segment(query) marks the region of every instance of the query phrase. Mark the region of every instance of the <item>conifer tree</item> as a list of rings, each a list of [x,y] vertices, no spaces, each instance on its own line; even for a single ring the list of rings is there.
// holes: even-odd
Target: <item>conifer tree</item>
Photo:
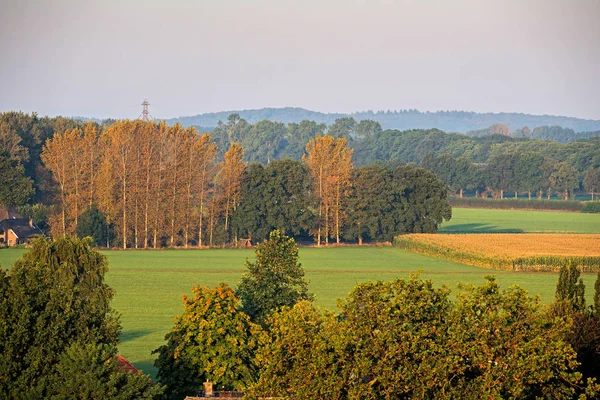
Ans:
[[[308,292],[308,283],[304,278],[304,271],[298,260],[298,249],[294,239],[281,234],[278,229],[270,233],[270,238],[257,246],[255,250],[256,256],[256,262],[246,261],[247,272],[243,275],[240,283],[236,291],[242,303],[242,310],[256,322],[263,322],[267,316],[284,306],[292,306],[301,300],[313,300],[313,295]]]
[[[556,293],[555,297],[558,302],[563,302],[568,305],[571,306],[574,311],[585,311],[585,286],[582,279],[580,277],[580,272],[577,266],[574,263],[570,262],[561,269],[557,285]]]

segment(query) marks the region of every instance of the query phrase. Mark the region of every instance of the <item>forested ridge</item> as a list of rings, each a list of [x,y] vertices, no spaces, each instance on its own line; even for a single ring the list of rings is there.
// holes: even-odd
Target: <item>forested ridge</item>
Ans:
[[[101,229],[105,234],[96,233],[97,244],[135,248],[235,243],[241,238],[263,239],[271,229],[279,228],[288,234],[326,244],[330,241],[390,240],[397,233],[434,231],[449,212],[442,206],[421,201],[431,196],[444,202],[447,190],[460,196],[466,191],[476,195],[503,198],[506,192],[515,197],[540,198],[557,194],[568,200],[577,191],[595,194],[600,186],[600,139],[594,137],[569,143],[532,139],[535,131],[523,129],[517,134],[502,124],[491,125],[487,134],[472,136],[444,132],[436,129],[403,131],[385,130],[375,121],[338,118],[329,126],[306,120],[288,125],[267,120],[251,124],[234,113],[207,135],[191,127],[134,121],[107,121],[102,124],[11,112],[0,114],[0,204],[14,206],[54,234],[84,234]],[[420,169],[417,165],[434,172],[444,185]],[[377,201],[387,195],[392,201]]]
[[[169,124],[180,123],[185,126],[215,127],[219,122],[227,119],[230,114],[237,114],[249,122],[254,123],[267,119],[273,121],[285,123],[299,123],[304,120],[312,120],[318,123],[331,124],[337,119],[348,117],[358,120],[373,120],[379,123],[386,129],[396,129],[401,130],[438,128],[446,131],[463,133],[481,129],[485,129],[494,124],[504,124],[515,130],[528,126],[532,128],[547,126],[558,126],[580,132],[600,130],[600,121],[560,116],[544,115],[534,115],[519,113],[479,113],[467,111],[447,111],[425,112],[414,109],[378,111],[365,111],[345,114],[341,113],[325,113],[292,107],[269,108],[215,112],[168,119]]]

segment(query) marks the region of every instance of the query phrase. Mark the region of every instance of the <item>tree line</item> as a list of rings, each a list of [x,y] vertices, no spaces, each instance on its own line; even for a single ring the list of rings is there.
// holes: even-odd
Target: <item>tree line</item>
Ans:
[[[431,171],[446,184],[449,191],[462,197],[465,190],[473,192],[478,196],[486,197],[490,195],[495,198],[504,198],[505,191],[514,193],[514,198],[518,198],[519,194],[524,194],[530,199],[534,197],[541,199],[544,194],[548,200],[554,193],[558,193],[564,200],[569,200],[582,185],[585,191],[591,195],[593,201],[595,195],[600,189],[600,167],[586,169],[582,174],[567,162],[559,162],[553,159],[534,152],[524,152],[513,151],[505,153],[497,152],[492,155],[485,164],[474,163],[463,157],[455,158],[447,154],[437,156],[431,153],[425,156],[421,161],[420,165],[424,168]]]
[[[548,172],[544,178],[548,182],[524,183],[530,178],[488,177],[477,173],[462,189],[497,194],[502,198],[504,191],[536,194],[541,188],[556,193],[583,189],[589,192],[593,176],[586,178],[588,170],[597,170],[600,166],[600,140],[593,138],[564,144],[553,141],[513,137],[502,134],[506,129],[498,127],[479,138],[444,132],[436,129],[392,130],[383,130],[377,122],[366,119],[359,122],[350,117],[338,118],[329,126],[308,120],[286,124],[265,120],[250,124],[235,113],[211,131],[211,141],[217,145],[216,163],[223,162],[225,153],[235,142],[244,149],[243,162],[257,163],[267,166],[277,160],[292,159],[300,162],[306,153],[306,144],[315,138],[327,135],[336,139],[345,139],[347,147],[351,150],[351,163],[359,168],[381,162],[394,167],[403,163],[421,164],[426,157],[447,155],[479,166],[482,171],[488,164],[508,159],[513,154],[531,154],[535,159],[542,157],[548,159],[545,165]],[[92,130],[99,137],[118,121],[108,120],[101,123],[89,123],[60,117],[50,118],[14,112],[0,113],[0,204],[20,207],[21,213],[33,218],[43,228],[47,228],[47,219],[62,212],[56,205],[64,193],[41,158],[43,146],[55,136],[75,129],[84,132]],[[213,241],[222,241],[223,232],[213,228]],[[68,224],[69,216],[65,216],[65,232],[74,228]],[[122,225],[114,233],[122,235]],[[554,171],[554,184],[548,181]],[[194,232],[194,240],[198,241],[199,232]],[[320,212],[331,211],[329,205]],[[203,242],[207,242],[207,235],[203,232]],[[77,202],[78,211],[84,203]],[[573,170],[577,171],[577,184]],[[231,210],[227,223],[235,210]],[[193,236],[189,227],[188,237]],[[455,187],[456,183],[445,181]],[[141,232],[138,226],[138,241]],[[112,235],[109,228],[106,235]],[[106,212],[98,203],[98,208]],[[556,171],[551,170],[558,164]]]
[[[57,211],[49,220],[52,235],[91,234],[99,245],[135,248],[213,245],[238,242],[238,238],[265,239],[271,230],[278,229],[295,236],[314,237],[318,245],[340,240],[390,240],[395,235],[408,232],[434,232],[442,221],[452,216],[443,185],[434,175],[414,166],[385,167],[381,166],[353,168],[352,152],[345,139],[324,135],[308,141],[303,161],[284,160],[274,161],[265,166],[255,163],[247,166],[242,145],[231,142],[221,161],[217,161],[218,149],[208,134],[200,135],[192,128],[139,121],[116,121],[101,132],[91,123],[56,134],[44,144],[41,159],[57,184]],[[91,225],[92,217],[101,221],[88,233],[81,227]]]

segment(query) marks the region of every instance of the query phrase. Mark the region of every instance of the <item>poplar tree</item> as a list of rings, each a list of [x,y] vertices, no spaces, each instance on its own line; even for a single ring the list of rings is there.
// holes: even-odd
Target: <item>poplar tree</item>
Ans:
[[[223,199],[223,212],[225,219],[225,233],[229,228],[229,218],[232,211],[234,211],[240,198],[241,184],[241,178],[248,164],[243,161],[244,155],[244,150],[240,144],[233,142],[224,156],[224,160],[221,164],[217,178],[218,185],[223,189],[221,195]]]
[[[343,203],[350,185],[351,174],[353,165],[351,159],[353,150],[348,148],[345,137],[335,139],[331,136],[326,135],[314,139],[308,142],[303,160],[309,167],[311,171],[316,199],[319,205],[317,235],[317,245],[320,246],[322,233],[328,245],[330,234],[335,233],[337,243],[339,243],[340,233],[340,228],[344,218]],[[332,230],[329,225],[335,226]]]

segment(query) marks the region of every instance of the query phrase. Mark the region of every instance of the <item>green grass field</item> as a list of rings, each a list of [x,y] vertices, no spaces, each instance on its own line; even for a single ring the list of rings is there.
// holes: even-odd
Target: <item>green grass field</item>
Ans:
[[[441,226],[439,233],[519,233],[523,232],[532,233],[544,232],[549,233],[600,233],[600,214],[592,214],[569,212],[545,211],[511,210],[477,209],[472,208],[453,208],[452,219]]]
[[[111,266],[106,280],[117,291],[112,305],[121,313],[123,332],[119,352],[144,371],[154,375],[152,350],[164,343],[164,336],[172,327],[174,317],[183,310],[181,297],[195,285],[213,286],[223,281],[235,287],[240,278],[246,258],[254,258],[253,250],[216,250],[105,251]],[[422,277],[432,280],[438,286],[445,284],[455,290],[458,282],[481,284],[485,275],[493,273],[504,288],[516,283],[533,294],[539,294],[543,302],[550,302],[554,296],[557,274],[545,273],[519,273],[487,270],[429,257],[390,247],[341,247],[337,248],[301,248],[300,260],[310,281],[310,290],[316,294],[318,305],[335,310],[336,299],[345,297],[356,284],[370,280],[389,280],[422,271]],[[480,209],[455,209],[453,220],[443,225],[443,232],[480,232],[551,231],[600,232],[600,215],[552,212],[484,210]],[[8,267],[23,253],[24,249],[0,249],[0,265]],[[595,275],[584,275],[588,301],[592,301]]]

